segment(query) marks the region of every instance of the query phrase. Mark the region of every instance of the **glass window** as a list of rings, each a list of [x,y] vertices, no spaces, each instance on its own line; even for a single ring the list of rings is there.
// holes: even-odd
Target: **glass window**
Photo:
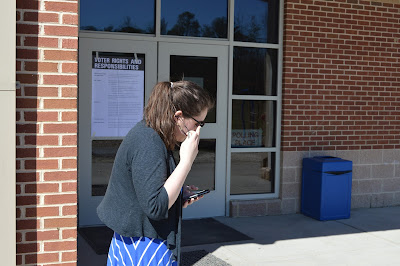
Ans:
[[[227,38],[227,26],[228,0],[206,0],[198,1],[176,0],[163,0],[161,3],[161,34],[165,35],[188,36],[195,37]]]
[[[231,195],[245,194],[274,193],[274,179],[275,157],[275,153],[231,153],[231,185],[230,187]]]
[[[240,95],[252,95],[275,96],[277,95],[277,62],[278,50],[274,49],[254,48],[234,47],[233,58],[233,94]]]
[[[216,102],[217,90],[217,57],[185,56],[170,55],[170,81],[186,80],[194,82],[207,90]],[[205,122],[210,123],[216,123],[216,105],[213,109],[208,112]]]
[[[216,139],[201,139],[199,143],[199,151],[197,156],[192,166],[191,170],[186,179],[185,184],[188,185],[193,185],[198,186],[200,190],[205,189],[215,190],[215,165],[216,143]],[[179,150],[174,150],[174,157],[177,163],[179,162]]]
[[[93,140],[92,143],[92,196],[104,196],[107,188],[113,165],[115,157],[122,140]]]
[[[276,102],[272,101],[237,100],[233,100],[232,109],[232,127],[231,146],[232,148],[255,147],[275,147]]]
[[[151,1],[147,0],[137,0],[133,1],[125,0],[117,0],[113,1],[105,0],[80,0],[80,29],[83,30],[99,31],[120,32],[154,34],[155,32],[155,0]]]
[[[115,157],[122,140],[92,140],[92,196],[104,196],[107,188],[113,165]],[[215,139],[201,139],[199,143],[199,152],[193,164],[190,172],[186,180],[186,184],[196,186],[200,189],[206,189],[215,190],[215,163],[216,141]],[[173,152],[177,163],[179,162],[179,149]]]
[[[279,19],[279,0],[235,0],[234,14],[234,40],[239,41],[265,43],[278,43]]]

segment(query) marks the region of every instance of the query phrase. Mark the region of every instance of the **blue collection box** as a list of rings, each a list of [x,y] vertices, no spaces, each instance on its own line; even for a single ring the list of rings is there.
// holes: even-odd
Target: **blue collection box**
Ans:
[[[328,156],[318,156],[320,157],[306,158],[303,159],[302,182],[301,209],[302,213],[318,220],[326,220],[345,219],[350,217],[351,201],[352,173],[352,161],[344,160],[340,158]]]

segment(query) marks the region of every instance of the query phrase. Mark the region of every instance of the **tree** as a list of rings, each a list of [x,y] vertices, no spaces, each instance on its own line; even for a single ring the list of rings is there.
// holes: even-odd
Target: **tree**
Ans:
[[[166,35],[167,33],[167,27],[168,23],[166,22],[165,18],[162,18],[161,21],[160,29],[160,33],[163,35]]]
[[[109,25],[108,27],[104,27],[104,31],[107,31],[112,32],[114,27],[113,25]]]
[[[115,31],[121,32],[136,33],[143,33],[143,30],[132,25],[132,18],[128,16],[125,16],[123,22],[120,27],[120,28]]]
[[[248,28],[248,41],[255,42],[260,38],[260,32],[261,28],[257,22],[257,20],[255,16],[251,16],[251,19]]]
[[[255,16],[251,16],[249,22],[248,20],[246,24],[243,18],[238,16],[236,17],[235,17],[234,38],[237,41],[241,41],[256,42],[262,38],[260,31],[263,27],[257,22],[257,18]]]
[[[90,25],[91,26],[82,26],[81,29],[82,30],[97,31],[99,30],[94,26]]]
[[[200,35],[200,25],[197,19],[195,19],[195,15],[192,13],[187,11],[182,13],[178,16],[178,18],[177,22],[169,32],[168,30],[168,35],[190,36],[194,36],[199,37]]]
[[[207,25],[203,26],[203,28],[202,33],[203,31],[203,37],[220,38],[227,38],[227,21],[226,17],[220,17],[216,18],[212,21],[211,26]]]

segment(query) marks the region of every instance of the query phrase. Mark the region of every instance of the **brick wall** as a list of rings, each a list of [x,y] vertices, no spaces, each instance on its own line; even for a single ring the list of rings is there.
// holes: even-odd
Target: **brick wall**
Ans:
[[[285,0],[283,81],[282,148],[281,189],[280,193],[281,213],[300,212],[302,158],[323,155],[336,156],[353,161],[352,208],[379,207],[399,205],[400,201],[400,41],[400,0],[363,1],[355,0],[316,1],[310,0]]]
[[[16,117],[17,134],[16,138],[17,146],[17,265],[76,265],[77,252],[77,96],[78,1],[49,1],[17,0],[17,61],[17,80],[21,83],[17,91],[17,110]]]
[[[400,1],[390,1],[376,2],[355,0],[316,1],[310,0],[285,0],[283,88],[282,145],[283,151],[341,150],[376,149],[400,149],[400,141]]]

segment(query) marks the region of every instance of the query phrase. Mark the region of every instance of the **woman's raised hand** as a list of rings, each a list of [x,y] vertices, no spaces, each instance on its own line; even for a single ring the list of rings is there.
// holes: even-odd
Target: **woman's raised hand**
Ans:
[[[183,162],[187,163],[191,165],[195,159],[198,153],[198,146],[200,138],[200,131],[201,127],[199,125],[195,131],[192,130],[187,133],[187,137],[186,138],[182,143],[180,149],[180,161]]]

